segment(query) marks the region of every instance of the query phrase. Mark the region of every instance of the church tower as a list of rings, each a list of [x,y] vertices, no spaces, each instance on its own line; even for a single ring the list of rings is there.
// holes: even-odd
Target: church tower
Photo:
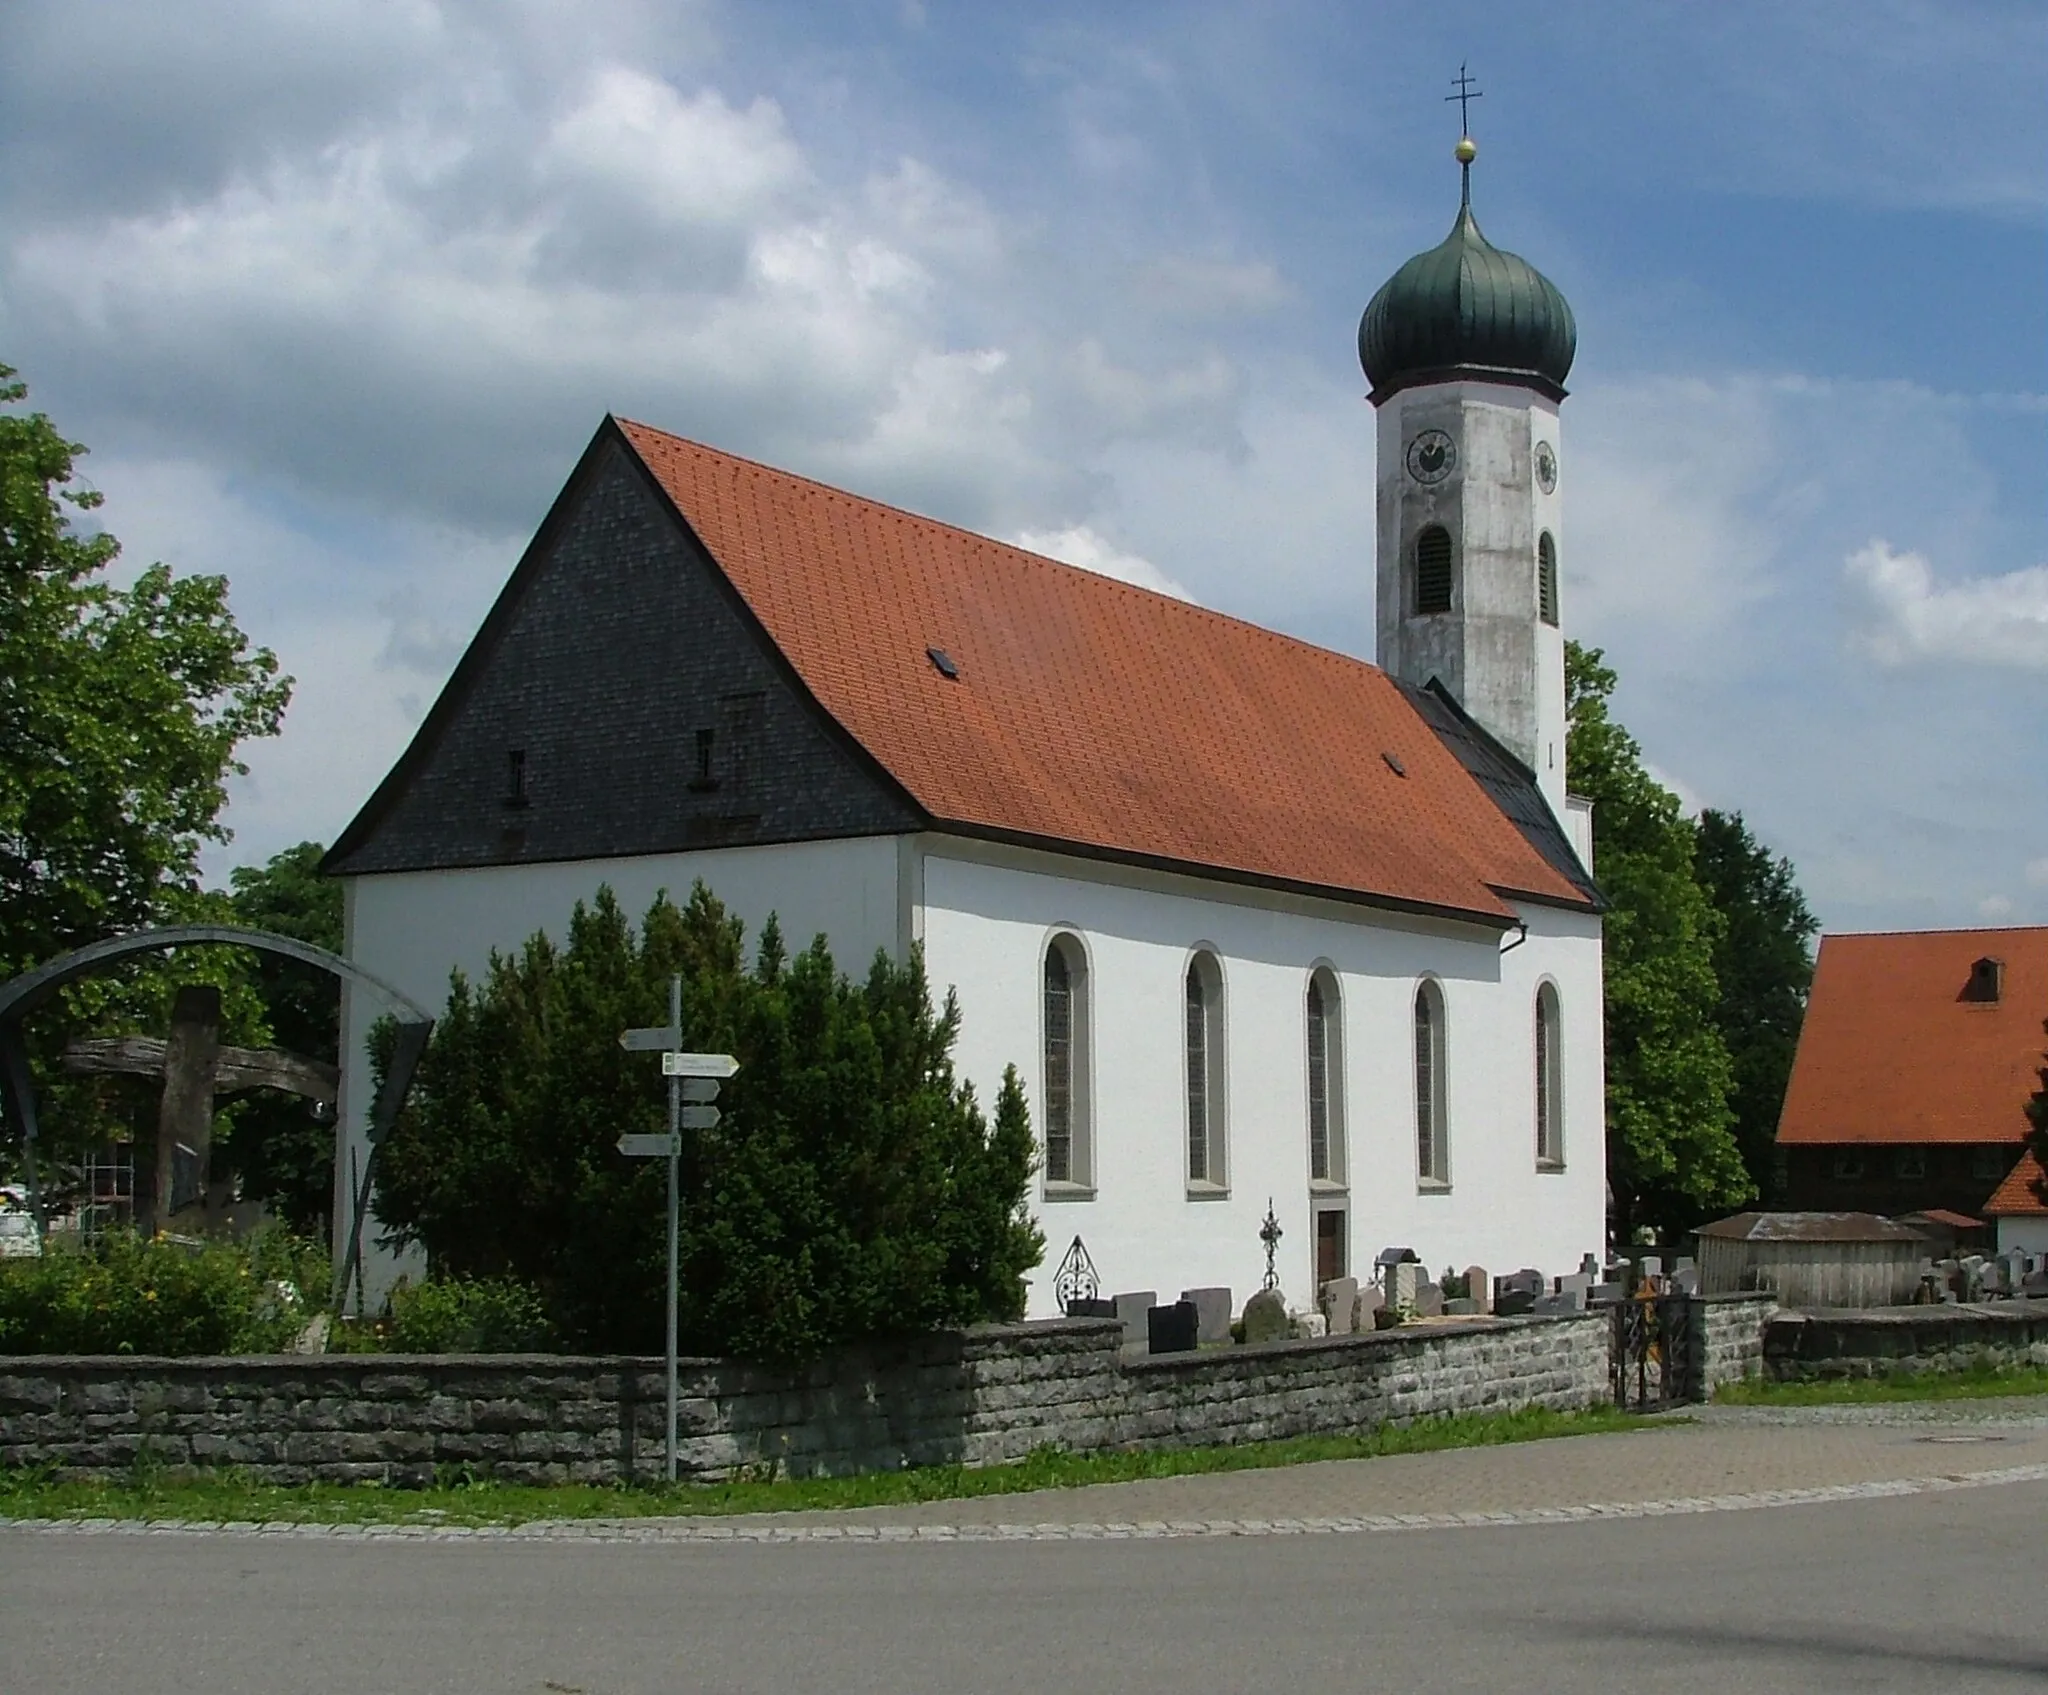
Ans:
[[[1408,260],[1374,295],[1359,325],[1359,353],[1377,412],[1377,658],[1382,668],[1412,685],[1440,682],[1470,715],[1530,768],[1558,820],[1566,820],[1564,647],[1558,593],[1558,559],[1562,547],[1559,408],[1577,344],[1574,317],[1560,292],[1529,263],[1488,243],[1471,212],[1470,175],[1477,148],[1467,133],[1456,145],[1464,186],[1455,224],[1443,243]]]

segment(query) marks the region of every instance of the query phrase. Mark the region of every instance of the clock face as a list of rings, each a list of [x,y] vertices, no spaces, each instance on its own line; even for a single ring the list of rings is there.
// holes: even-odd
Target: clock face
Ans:
[[[1558,467],[1554,448],[1546,441],[1538,441],[1534,455],[1536,480],[1545,495],[1555,491],[1558,478]]]
[[[1457,463],[1456,445],[1447,433],[1439,429],[1426,429],[1418,434],[1409,445],[1406,456],[1406,466],[1411,477],[1419,484],[1433,485],[1441,482],[1453,472]]]

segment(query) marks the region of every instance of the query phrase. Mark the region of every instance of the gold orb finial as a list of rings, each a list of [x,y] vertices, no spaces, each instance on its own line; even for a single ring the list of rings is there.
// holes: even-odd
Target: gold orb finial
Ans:
[[[1476,143],[1470,136],[1462,136],[1454,150],[1456,159],[1463,165],[1469,165],[1476,157],[1478,149]]]

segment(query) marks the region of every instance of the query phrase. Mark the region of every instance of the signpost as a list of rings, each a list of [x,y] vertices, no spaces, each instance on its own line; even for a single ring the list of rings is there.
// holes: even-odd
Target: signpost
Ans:
[[[720,1080],[734,1075],[739,1065],[732,1055],[683,1052],[681,1032],[681,977],[671,978],[669,1025],[650,1027],[622,1031],[619,1045],[628,1052],[660,1051],[667,1085],[669,1130],[665,1133],[624,1133],[615,1146],[627,1157],[660,1157],[668,1160],[668,1276],[666,1326],[666,1423],[665,1472],[669,1482],[677,1477],[678,1379],[677,1329],[678,1322],[679,1160],[682,1128],[709,1129],[720,1123],[721,1113],[715,1105]]]

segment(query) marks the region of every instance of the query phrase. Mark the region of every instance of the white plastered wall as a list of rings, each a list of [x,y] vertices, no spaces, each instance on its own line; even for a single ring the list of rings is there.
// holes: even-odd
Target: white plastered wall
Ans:
[[[359,876],[344,879],[344,950],[348,957],[437,1015],[446,1007],[451,970],[480,977],[493,950],[512,951],[538,930],[560,939],[578,901],[590,902],[601,885],[610,885],[629,918],[637,922],[662,888],[680,905],[700,878],[746,926],[750,949],[767,914],[775,912],[792,952],[825,932],[841,969],[860,976],[877,948],[901,951],[912,861],[899,837],[874,837],[629,858]],[[374,1089],[365,1042],[371,1026],[388,1009],[371,993],[351,984],[343,989],[342,1072],[338,1132],[341,1176],[360,1168]],[[404,1266],[387,1252],[365,1252],[366,1288],[374,1306]],[[336,1193],[336,1253],[345,1249],[349,1202]]]
[[[1310,970],[1320,961],[1336,969],[1342,996],[1350,1270],[1361,1275],[1382,1246],[1412,1246],[1430,1267],[1567,1270],[1604,1243],[1605,1197],[1599,920],[1592,915],[1528,906],[1528,940],[1512,948],[1490,929],[1036,854],[932,840],[923,859],[919,921],[935,995],[956,985],[962,1006],[959,1069],[991,1103],[1006,1064],[1017,1063],[1035,1110],[1042,1099],[1040,957],[1055,927],[1077,932],[1088,952],[1094,1195],[1085,1199],[1034,1198],[1048,1248],[1030,1291],[1031,1315],[1054,1313],[1053,1272],[1074,1235],[1083,1237],[1108,1293],[1152,1288],[1169,1301],[1185,1287],[1229,1285],[1239,1306],[1264,1274],[1259,1228],[1270,1198],[1285,1233],[1277,1265],[1286,1295],[1299,1306],[1313,1299],[1313,1208],[1308,1171],[1304,1006]],[[1184,1167],[1183,979],[1195,945],[1213,946],[1225,975],[1229,1189],[1223,1198],[1190,1198]],[[1450,1189],[1424,1194],[1416,1177],[1412,1005],[1424,973],[1439,979],[1446,1004]],[[1538,1172],[1534,1136],[1534,998],[1543,978],[1556,983],[1563,1013],[1565,1169]]]

